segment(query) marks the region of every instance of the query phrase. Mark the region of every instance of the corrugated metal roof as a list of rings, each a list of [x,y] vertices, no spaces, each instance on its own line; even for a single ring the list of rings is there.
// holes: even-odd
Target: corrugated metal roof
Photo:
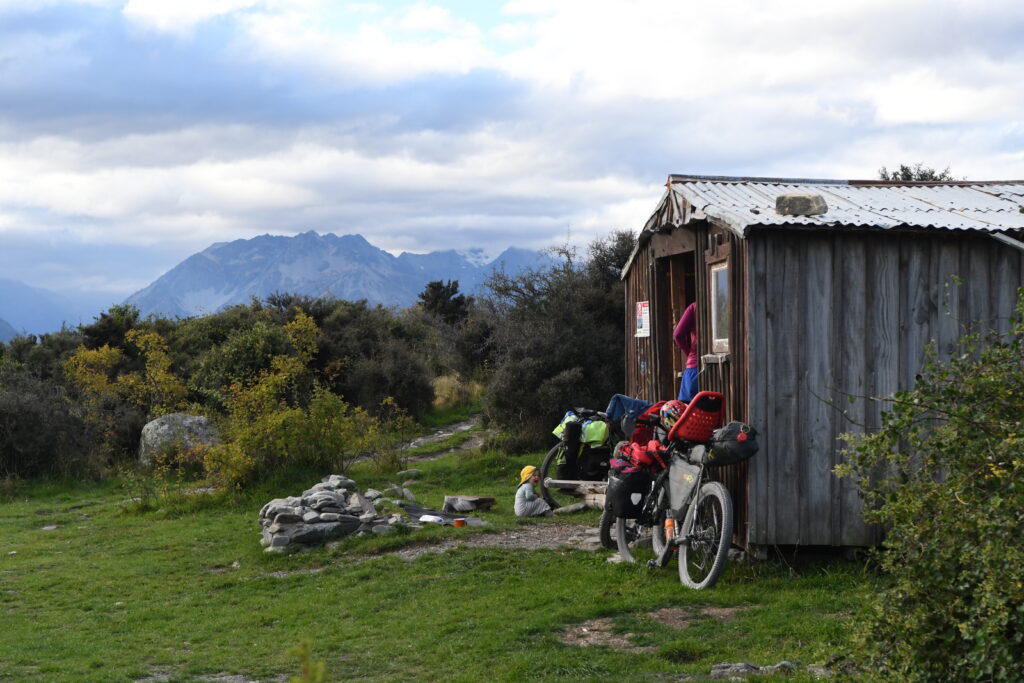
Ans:
[[[668,179],[672,192],[709,217],[720,220],[743,236],[750,229],[762,227],[798,226],[888,228],[903,227],[999,231],[1024,229],[1024,216],[1020,209],[1024,199],[1024,181],[949,182],[937,183],[901,183],[862,181],[684,176],[673,175]],[[777,195],[790,193],[821,194],[828,207],[827,213],[815,216],[790,216],[776,214],[775,205]]]

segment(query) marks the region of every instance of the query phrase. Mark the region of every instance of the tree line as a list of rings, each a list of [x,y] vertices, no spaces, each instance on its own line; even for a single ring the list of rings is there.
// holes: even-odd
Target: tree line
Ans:
[[[322,466],[345,465],[337,460],[375,447],[384,436],[432,411],[434,404],[474,400],[472,386],[484,387],[478,399],[488,420],[506,434],[503,445],[513,450],[540,447],[550,438],[548,432],[568,407],[584,404],[600,407],[623,385],[624,298],[618,273],[633,246],[633,235],[623,230],[595,240],[582,252],[567,247],[556,250],[554,264],[512,276],[496,271],[476,298],[459,291],[457,281],[430,282],[410,309],[394,309],[368,303],[281,293],[197,318],[142,317],[132,305],[113,306],[89,323],[49,334],[21,336],[0,347],[0,477],[105,476],[134,462],[143,425],[151,419],[174,411],[205,415],[220,426],[225,443],[208,453],[192,454],[194,464],[238,483],[260,477],[284,460]]]

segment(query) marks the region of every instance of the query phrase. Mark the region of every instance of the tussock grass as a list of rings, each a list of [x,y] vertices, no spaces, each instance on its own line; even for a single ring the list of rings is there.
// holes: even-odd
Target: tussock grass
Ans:
[[[269,497],[297,493],[320,478],[321,473],[285,472],[252,495],[216,495],[197,505],[172,496],[155,511],[126,513],[125,491],[114,485],[62,483],[24,486],[0,506],[0,608],[4,616],[4,636],[0,641],[0,678],[48,681],[128,681],[160,671],[181,682],[225,672],[263,679],[299,673],[298,659],[287,651],[304,639],[311,644],[311,658],[325,663],[329,680],[357,679],[390,680],[654,679],[661,676],[706,675],[712,665],[724,661],[822,663],[846,646],[846,622],[876,581],[858,565],[817,559],[728,568],[717,589],[699,593],[680,586],[674,564],[662,571],[606,563],[607,551],[468,548],[427,554],[407,563],[386,551],[426,539],[480,532],[475,529],[432,528],[411,534],[349,540],[338,547],[283,557],[262,553],[255,515]],[[454,454],[416,465],[425,475],[412,488],[424,505],[439,506],[446,492],[494,495],[501,502],[493,512],[483,513],[496,531],[563,520],[517,520],[510,511],[518,470],[539,455]],[[610,619],[613,630],[644,651],[569,645],[561,639],[566,628],[600,617]],[[358,466],[351,474],[364,488],[385,486],[393,478]],[[650,615],[668,607],[689,611],[685,628],[676,628]],[[723,620],[705,609],[742,607]],[[596,525],[596,512],[571,519]]]

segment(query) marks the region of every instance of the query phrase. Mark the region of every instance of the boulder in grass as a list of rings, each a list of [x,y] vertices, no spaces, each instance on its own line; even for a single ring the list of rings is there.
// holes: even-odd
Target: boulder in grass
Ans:
[[[219,437],[213,424],[205,417],[173,412],[151,421],[144,426],[140,440],[139,455],[140,464],[147,467],[152,465],[157,456],[172,451],[183,451],[201,446],[209,446],[219,443]]]

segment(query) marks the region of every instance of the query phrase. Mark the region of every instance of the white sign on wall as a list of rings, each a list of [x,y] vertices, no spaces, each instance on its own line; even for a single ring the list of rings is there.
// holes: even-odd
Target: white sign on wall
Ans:
[[[649,301],[636,302],[636,330],[635,337],[649,337],[651,328],[650,313],[650,308]]]

